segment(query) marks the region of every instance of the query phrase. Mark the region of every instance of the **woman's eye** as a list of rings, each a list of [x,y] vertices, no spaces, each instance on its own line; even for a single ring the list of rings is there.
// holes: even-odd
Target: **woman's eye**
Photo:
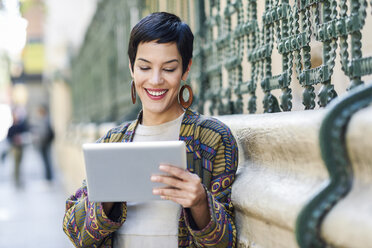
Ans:
[[[167,68],[163,70],[167,72],[172,72],[176,70],[174,69],[170,69]]]
[[[145,71],[151,69],[148,67],[140,67],[141,70]]]

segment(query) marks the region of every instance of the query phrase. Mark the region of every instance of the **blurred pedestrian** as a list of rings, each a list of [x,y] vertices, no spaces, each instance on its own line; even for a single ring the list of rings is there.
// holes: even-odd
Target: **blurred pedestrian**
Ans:
[[[53,175],[51,159],[51,148],[52,142],[54,138],[54,132],[50,122],[50,119],[47,107],[41,104],[38,109],[38,122],[32,127],[33,139],[34,143],[36,147],[40,152],[43,162],[45,170],[45,176],[46,180],[50,181],[53,179]]]
[[[29,127],[28,128],[27,117],[26,112],[24,108],[18,106],[12,109],[13,124],[9,127],[7,137],[9,143],[10,143],[12,152],[14,157],[14,180],[17,187],[21,187],[20,172],[20,166],[22,161],[24,145],[27,143],[27,134]]]
[[[1,163],[0,164],[5,164],[5,161],[7,156],[9,152],[9,144],[7,140],[5,140],[0,142],[1,152],[0,159]]]

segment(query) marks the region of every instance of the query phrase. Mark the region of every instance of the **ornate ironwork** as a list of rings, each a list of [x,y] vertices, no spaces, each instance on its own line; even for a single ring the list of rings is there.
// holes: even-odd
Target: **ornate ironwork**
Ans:
[[[257,0],[209,0],[208,13],[205,13],[206,19],[203,28],[208,32],[208,37],[202,48],[206,63],[204,72],[206,80],[201,86],[200,93],[204,102],[211,102],[210,112],[220,114],[241,113],[246,105],[249,113],[255,113],[257,109],[257,100],[256,91],[259,87],[265,93],[263,101],[264,112],[290,111],[292,107],[292,81],[293,67],[298,81],[304,87],[302,101],[305,109],[313,109],[317,106],[325,107],[337,94],[331,81],[335,65],[336,50],[339,43],[342,69],[347,76],[351,78],[350,89],[363,83],[361,77],[372,73],[372,57],[363,58],[361,50],[361,30],[364,26],[366,15],[367,1],[352,0],[349,4],[344,0],[296,0],[293,6],[287,0],[266,0],[261,27],[258,23],[257,8]],[[316,67],[312,66],[310,51],[312,39],[321,42],[323,51],[322,64]],[[277,75],[272,75],[272,57],[274,45],[282,59],[282,72]],[[243,72],[248,69],[245,63],[250,66],[250,81],[243,82]],[[278,89],[282,91],[279,101],[271,92]],[[314,85],[321,85],[320,91],[316,95]],[[243,102],[243,95],[249,95],[248,103]],[[348,5],[352,5],[348,16]],[[351,46],[351,59],[348,51]],[[221,79],[227,78],[227,84]],[[351,37],[350,45],[347,37]]]
[[[125,0],[115,0],[117,1],[98,2],[97,10],[87,31],[85,37],[85,41],[80,49],[79,54],[72,59],[71,68],[71,76],[70,83],[72,91],[72,98],[74,106],[73,121],[78,123],[85,122],[92,122],[119,121],[125,119],[136,117],[136,105],[131,104],[130,95],[130,83],[131,79],[128,67],[128,61],[126,48],[128,40],[127,36],[130,31],[132,19],[139,18],[130,13],[131,8],[140,9],[138,3],[130,3]]]

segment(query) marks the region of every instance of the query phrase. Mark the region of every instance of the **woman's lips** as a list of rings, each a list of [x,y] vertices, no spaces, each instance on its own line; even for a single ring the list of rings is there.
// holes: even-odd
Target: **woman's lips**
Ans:
[[[146,92],[150,99],[155,100],[159,100],[165,97],[166,93],[169,90],[163,89],[145,89]]]

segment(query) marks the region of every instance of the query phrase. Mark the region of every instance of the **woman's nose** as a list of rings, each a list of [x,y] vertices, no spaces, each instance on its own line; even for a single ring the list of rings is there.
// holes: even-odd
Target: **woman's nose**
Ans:
[[[151,78],[151,83],[156,84],[161,84],[163,81],[162,77],[161,72],[157,71],[154,71]]]

